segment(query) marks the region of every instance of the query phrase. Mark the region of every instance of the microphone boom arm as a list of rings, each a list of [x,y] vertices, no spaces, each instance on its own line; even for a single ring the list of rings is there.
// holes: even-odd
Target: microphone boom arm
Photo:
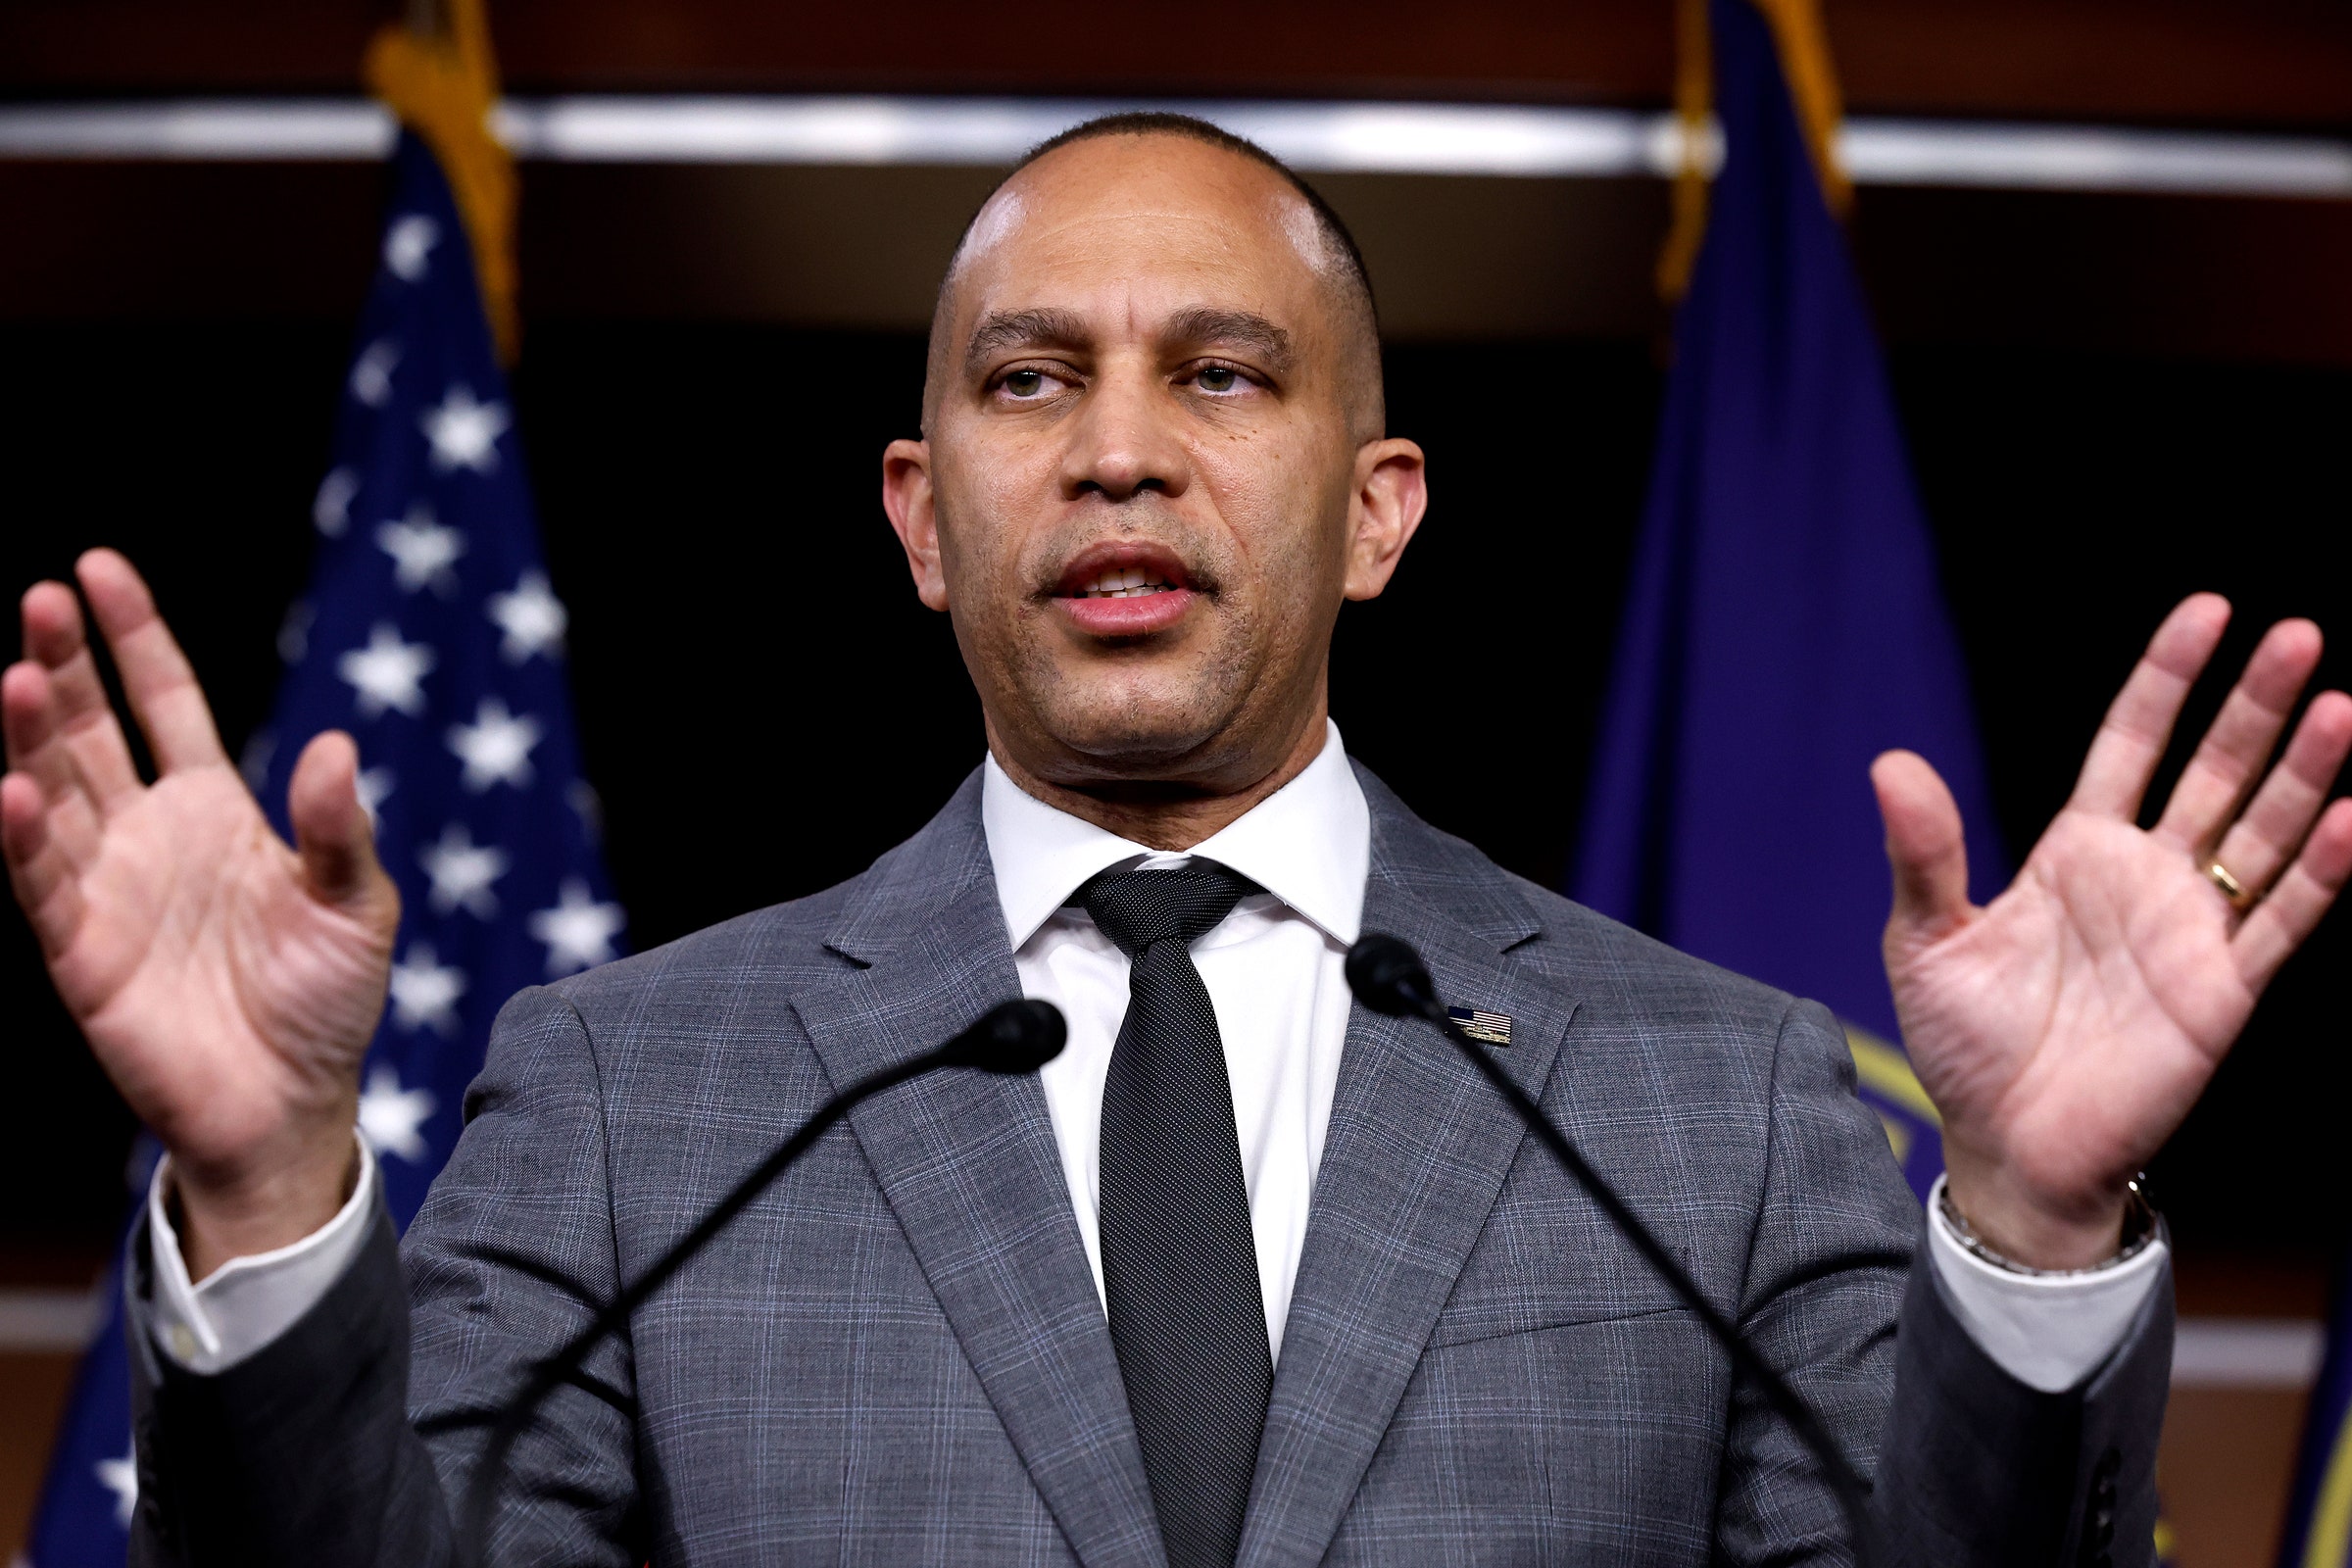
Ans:
[[[469,1478],[458,1520],[459,1562],[479,1568],[486,1556],[497,1500],[514,1446],[530,1427],[546,1397],[577,1376],[588,1354],[609,1335],[622,1328],[649,1298],[836,1123],[866,1099],[943,1066],[964,1066],[1003,1075],[1031,1071],[1059,1053],[1067,1034],[1060,1011],[1048,1003],[1026,1000],[1000,1004],[960,1034],[937,1048],[860,1078],[825,1102],[760,1164],[706,1212],[698,1222],[556,1351],[531,1365],[518,1391],[501,1407],[480,1459]]]
[[[1350,952],[1347,974],[1352,991],[1371,1007],[1395,1016],[1406,1011],[1427,1021],[1453,1043],[1608,1216],[1618,1231],[1695,1314],[1738,1370],[1754,1384],[1810,1451],[1846,1516],[1857,1564],[1864,1568],[1874,1559],[1867,1541],[1869,1484],[1862,1479],[1813,1410],[1773,1365],[1747,1345],[1737,1326],[1716,1307],[1656,1235],[1489,1052],[1459,1027],[1435,994],[1434,984],[1417,955],[1400,939],[1368,932]]]

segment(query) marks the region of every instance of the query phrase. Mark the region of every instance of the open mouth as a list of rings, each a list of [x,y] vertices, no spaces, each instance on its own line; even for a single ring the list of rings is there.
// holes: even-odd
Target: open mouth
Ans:
[[[1080,552],[1063,567],[1052,591],[1052,601],[1074,628],[1096,637],[1124,642],[1169,630],[1184,620],[1200,591],[1174,551],[1153,541],[1105,541]]]
[[[1181,585],[1156,569],[1134,566],[1123,566],[1102,571],[1070,593],[1068,597],[1098,599],[1130,599],[1178,590]]]

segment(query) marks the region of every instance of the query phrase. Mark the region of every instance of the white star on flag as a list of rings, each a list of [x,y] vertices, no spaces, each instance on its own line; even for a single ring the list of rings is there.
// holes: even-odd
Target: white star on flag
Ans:
[[[445,827],[439,841],[420,852],[419,859],[432,884],[427,899],[434,910],[446,914],[463,907],[479,919],[487,920],[496,916],[498,904],[491,885],[511,868],[507,855],[495,846],[474,846],[465,824],[454,822]]]
[[[98,1483],[116,1494],[115,1512],[117,1524],[126,1531],[132,1522],[139,1491],[135,1446],[122,1458],[101,1460],[94,1466]]]
[[[440,964],[432,945],[416,940],[390,971],[389,990],[396,1024],[411,1031],[427,1028],[446,1038],[455,1035],[460,1024],[455,1005],[467,989],[467,977],[457,966]]]
[[[318,529],[325,537],[338,538],[347,530],[349,523],[349,506],[361,488],[359,478],[349,467],[339,466],[330,470],[322,480],[314,500],[313,518]]]
[[[567,877],[561,886],[558,906],[530,915],[529,933],[548,947],[547,973],[552,980],[613,958],[612,941],[624,924],[623,912],[617,905],[596,902],[583,879]]]
[[[510,663],[520,664],[539,654],[561,656],[567,624],[566,609],[553,594],[549,580],[543,571],[535,567],[523,570],[514,591],[490,595],[486,612],[503,632],[502,655]]]
[[[511,426],[511,416],[503,404],[477,402],[470,388],[461,383],[450,385],[441,404],[426,411],[419,422],[431,445],[430,464],[436,471],[448,472],[464,466],[486,475],[498,466],[497,438]]]
[[[474,723],[453,725],[447,733],[447,743],[464,764],[463,781],[468,792],[481,793],[500,783],[526,788],[534,777],[528,754],[543,736],[542,726],[533,716],[511,714],[502,699],[492,696],[481,699]]]
[[[383,247],[383,265],[403,281],[413,283],[421,280],[429,271],[429,253],[440,237],[439,224],[425,215],[408,215],[397,220],[388,226]]]
[[[379,1154],[391,1154],[416,1164],[429,1158],[430,1149],[421,1133],[421,1125],[436,1109],[435,1097],[425,1090],[402,1090],[397,1072],[389,1066],[380,1063],[373,1068],[361,1097],[359,1111],[360,1132]]]
[[[392,391],[391,375],[401,357],[400,345],[389,339],[378,339],[363,351],[356,361],[350,373],[349,384],[353,396],[368,407],[380,409],[389,401]]]
[[[405,518],[380,524],[374,536],[378,547],[393,559],[396,581],[405,592],[414,592],[428,586],[445,596],[458,586],[452,566],[466,553],[466,539],[458,529],[440,524],[427,505],[413,503]]]
[[[378,825],[379,808],[395,787],[395,778],[389,766],[378,766],[360,770],[355,777],[355,788],[359,803],[368,818],[372,832]]]
[[[430,646],[404,643],[395,625],[378,621],[371,630],[368,647],[347,651],[338,661],[337,673],[356,690],[356,705],[362,718],[374,718],[391,709],[413,717],[420,714],[426,702],[419,682],[434,666],[438,659]]]

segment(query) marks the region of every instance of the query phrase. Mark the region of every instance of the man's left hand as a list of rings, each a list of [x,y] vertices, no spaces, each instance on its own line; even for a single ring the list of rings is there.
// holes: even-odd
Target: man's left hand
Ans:
[[[2352,800],[2327,801],[2352,741],[2352,699],[2332,690],[2314,699],[2276,766],[2264,769],[2322,650],[2319,628],[2304,619],[2279,622],[2263,639],[2150,830],[2135,823],[2183,701],[2223,636],[2230,607],[2216,595],[2193,595],[2167,617],[2105,717],[2069,802],[2036,844],[2011,886],[1984,907],[1970,904],[1960,815],[1949,792],[1926,760],[1906,751],[1881,756],[1873,769],[1896,889],[1884,952],[1907,1052],[1941,1115],[1950,1198],[1974,1230],[2005,1256],[2054,1270],[2095,1265],[2117,1250],[2129,1181],[2177,1129],[2237,1036],[2270,979],[2317,925],[2352,873]]]

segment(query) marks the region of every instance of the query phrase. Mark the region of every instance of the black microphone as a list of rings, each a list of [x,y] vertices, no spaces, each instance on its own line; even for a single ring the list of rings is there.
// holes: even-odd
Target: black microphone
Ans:
[[[1356,999],[1378,1013],[1425,1018],[1454,1043],[1610,1218],[1619,1231],[1700,1320],[1739,1370],[1750,1379],[1809,1450],[1845,1512],[1857,1568],[1866,1568],[1872,1558],[1867,1540],[1869,1488],[1809,1406],[1772,1365],[1747,1345],[1735,1325],[1718,1310],[1651,1230],[1490,1053],[1460,1029],[1438,997],[1432,977],[1414,949],[1399,937],[1367,932],[1351,947],[1345,964],[1346,978]]]
[[[1063,1014],[1048,1002],[1026,999],[1001,1004],[957,1035],[933,1050],[861,1078],[827,1100],[759,1165],[705,1213],[698,1223],[556,1352],[530,1366],[518,1391],[497,1411],[483,1454],[468,1483],[458,1521],[460,1563],[478,1566],[484,1561],[500,1491],[514,1445],[529,1428],[541,1403],[558,1388],[577,1378],[587,1356],[607,1335],[624,1326],[633,1313],[843,1116],[871,1096],[941,1067],[962,1067],[1008,1076],[1032,1072],[1060,1054],[1067,1037]]]

